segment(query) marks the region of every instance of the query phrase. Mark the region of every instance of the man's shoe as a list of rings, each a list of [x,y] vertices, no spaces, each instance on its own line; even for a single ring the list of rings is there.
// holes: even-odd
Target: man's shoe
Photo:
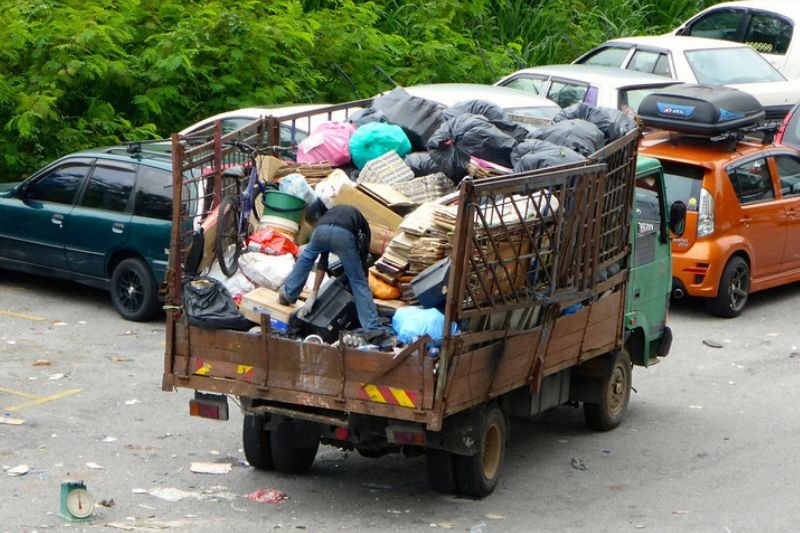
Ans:
[[[289,306],[293,305],[294,303],[285,295],[284,288],[281,286],[278,292],[278,301],[280,305]]]

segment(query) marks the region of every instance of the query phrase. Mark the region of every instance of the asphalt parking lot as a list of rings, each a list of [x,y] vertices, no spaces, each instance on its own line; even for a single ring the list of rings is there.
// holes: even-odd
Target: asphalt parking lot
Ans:
[[[441,496],[427,488],[423,459],[389,456],[376,460],[324,446],[307,477],[258,472],[245,463],[240,440],[241,416],[233,404],[230,422],[216,422],[188,417],[189,392],[161,392],[165,327],[161,321],[134,324],[117,317],[105,292],[0,270],[0,404],[4,421],[23,421],[18,425],[0,423],[0,495],[0,531],[263,531],[269,529],[321,531],[431,531],[448,528],[457,531],[792,531],[800,520],[797,480],[800,476],[795,439],[800,430],[799,401],[800,336],[795,321],[800,285],[755,295],[743,316],[733,320],[714,319],[692,303],[674,306],[669,318],[675,334],[674,352],[657,367],[634,370],[634,393],[626,421],[615,431],[597,434],[586,429],[579,410],[562,407],[537,420],[514,422],[504,475],[494,495],[480,501]],[[90,522],[69,523],[58,515],[60,483],[66,479],[82,479],[99,505]],[[289,497],[280,504],[255,503],[245,496],[259,489],[277,489]],[[193,473],[192,463],[216,463],[221,474]]]

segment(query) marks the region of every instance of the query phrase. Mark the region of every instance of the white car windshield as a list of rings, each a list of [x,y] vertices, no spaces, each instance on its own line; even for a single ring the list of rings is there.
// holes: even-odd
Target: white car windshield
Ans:
[[[694,50],[685,52],[688,63],[699,83],[718,85],[782,81],[786,79],[760,55],[749,47]]]

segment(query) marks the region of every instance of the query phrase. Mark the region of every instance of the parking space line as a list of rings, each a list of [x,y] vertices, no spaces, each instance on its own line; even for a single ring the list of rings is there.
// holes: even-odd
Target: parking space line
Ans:
[[[28,407],[39,405],[64,398],[65,397],[76,394],[82,391],[82,389],[70,389],[72,390],[63,391],[56,394],[44,397],[40,397],[32,401],[5,408],[4,410],[8,412],[15,412]]]
[[[5,316],[24,319],[34,321],[43,321],[47,319],[44,317],[22,313],[20,313],[9,311],[0,310],[0,315]]]
[[[25,398],[33,400],[37,400],[43,398],[42,396],[32,394],[5,388],[0,387],[0,392]]]

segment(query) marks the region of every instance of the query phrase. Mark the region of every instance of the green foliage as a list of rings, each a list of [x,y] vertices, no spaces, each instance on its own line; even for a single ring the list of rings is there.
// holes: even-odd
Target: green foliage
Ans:
[[[520,66],[568,61],[602,40],[619,35],[665,32],[709,3],[702,0],[499,0],[268,0],[34,0],[27,2],[0,0],[0,176],[0,180],[17,180],[50,159],[78,149],[118,143],[125,140],[166,136],[207,115],[244,106],[307,102],[334,102],[370,96],[391,86],[378,67],[399,84],[456,81],[491,82]],[[352,87],[338,70],[352,79]]]

